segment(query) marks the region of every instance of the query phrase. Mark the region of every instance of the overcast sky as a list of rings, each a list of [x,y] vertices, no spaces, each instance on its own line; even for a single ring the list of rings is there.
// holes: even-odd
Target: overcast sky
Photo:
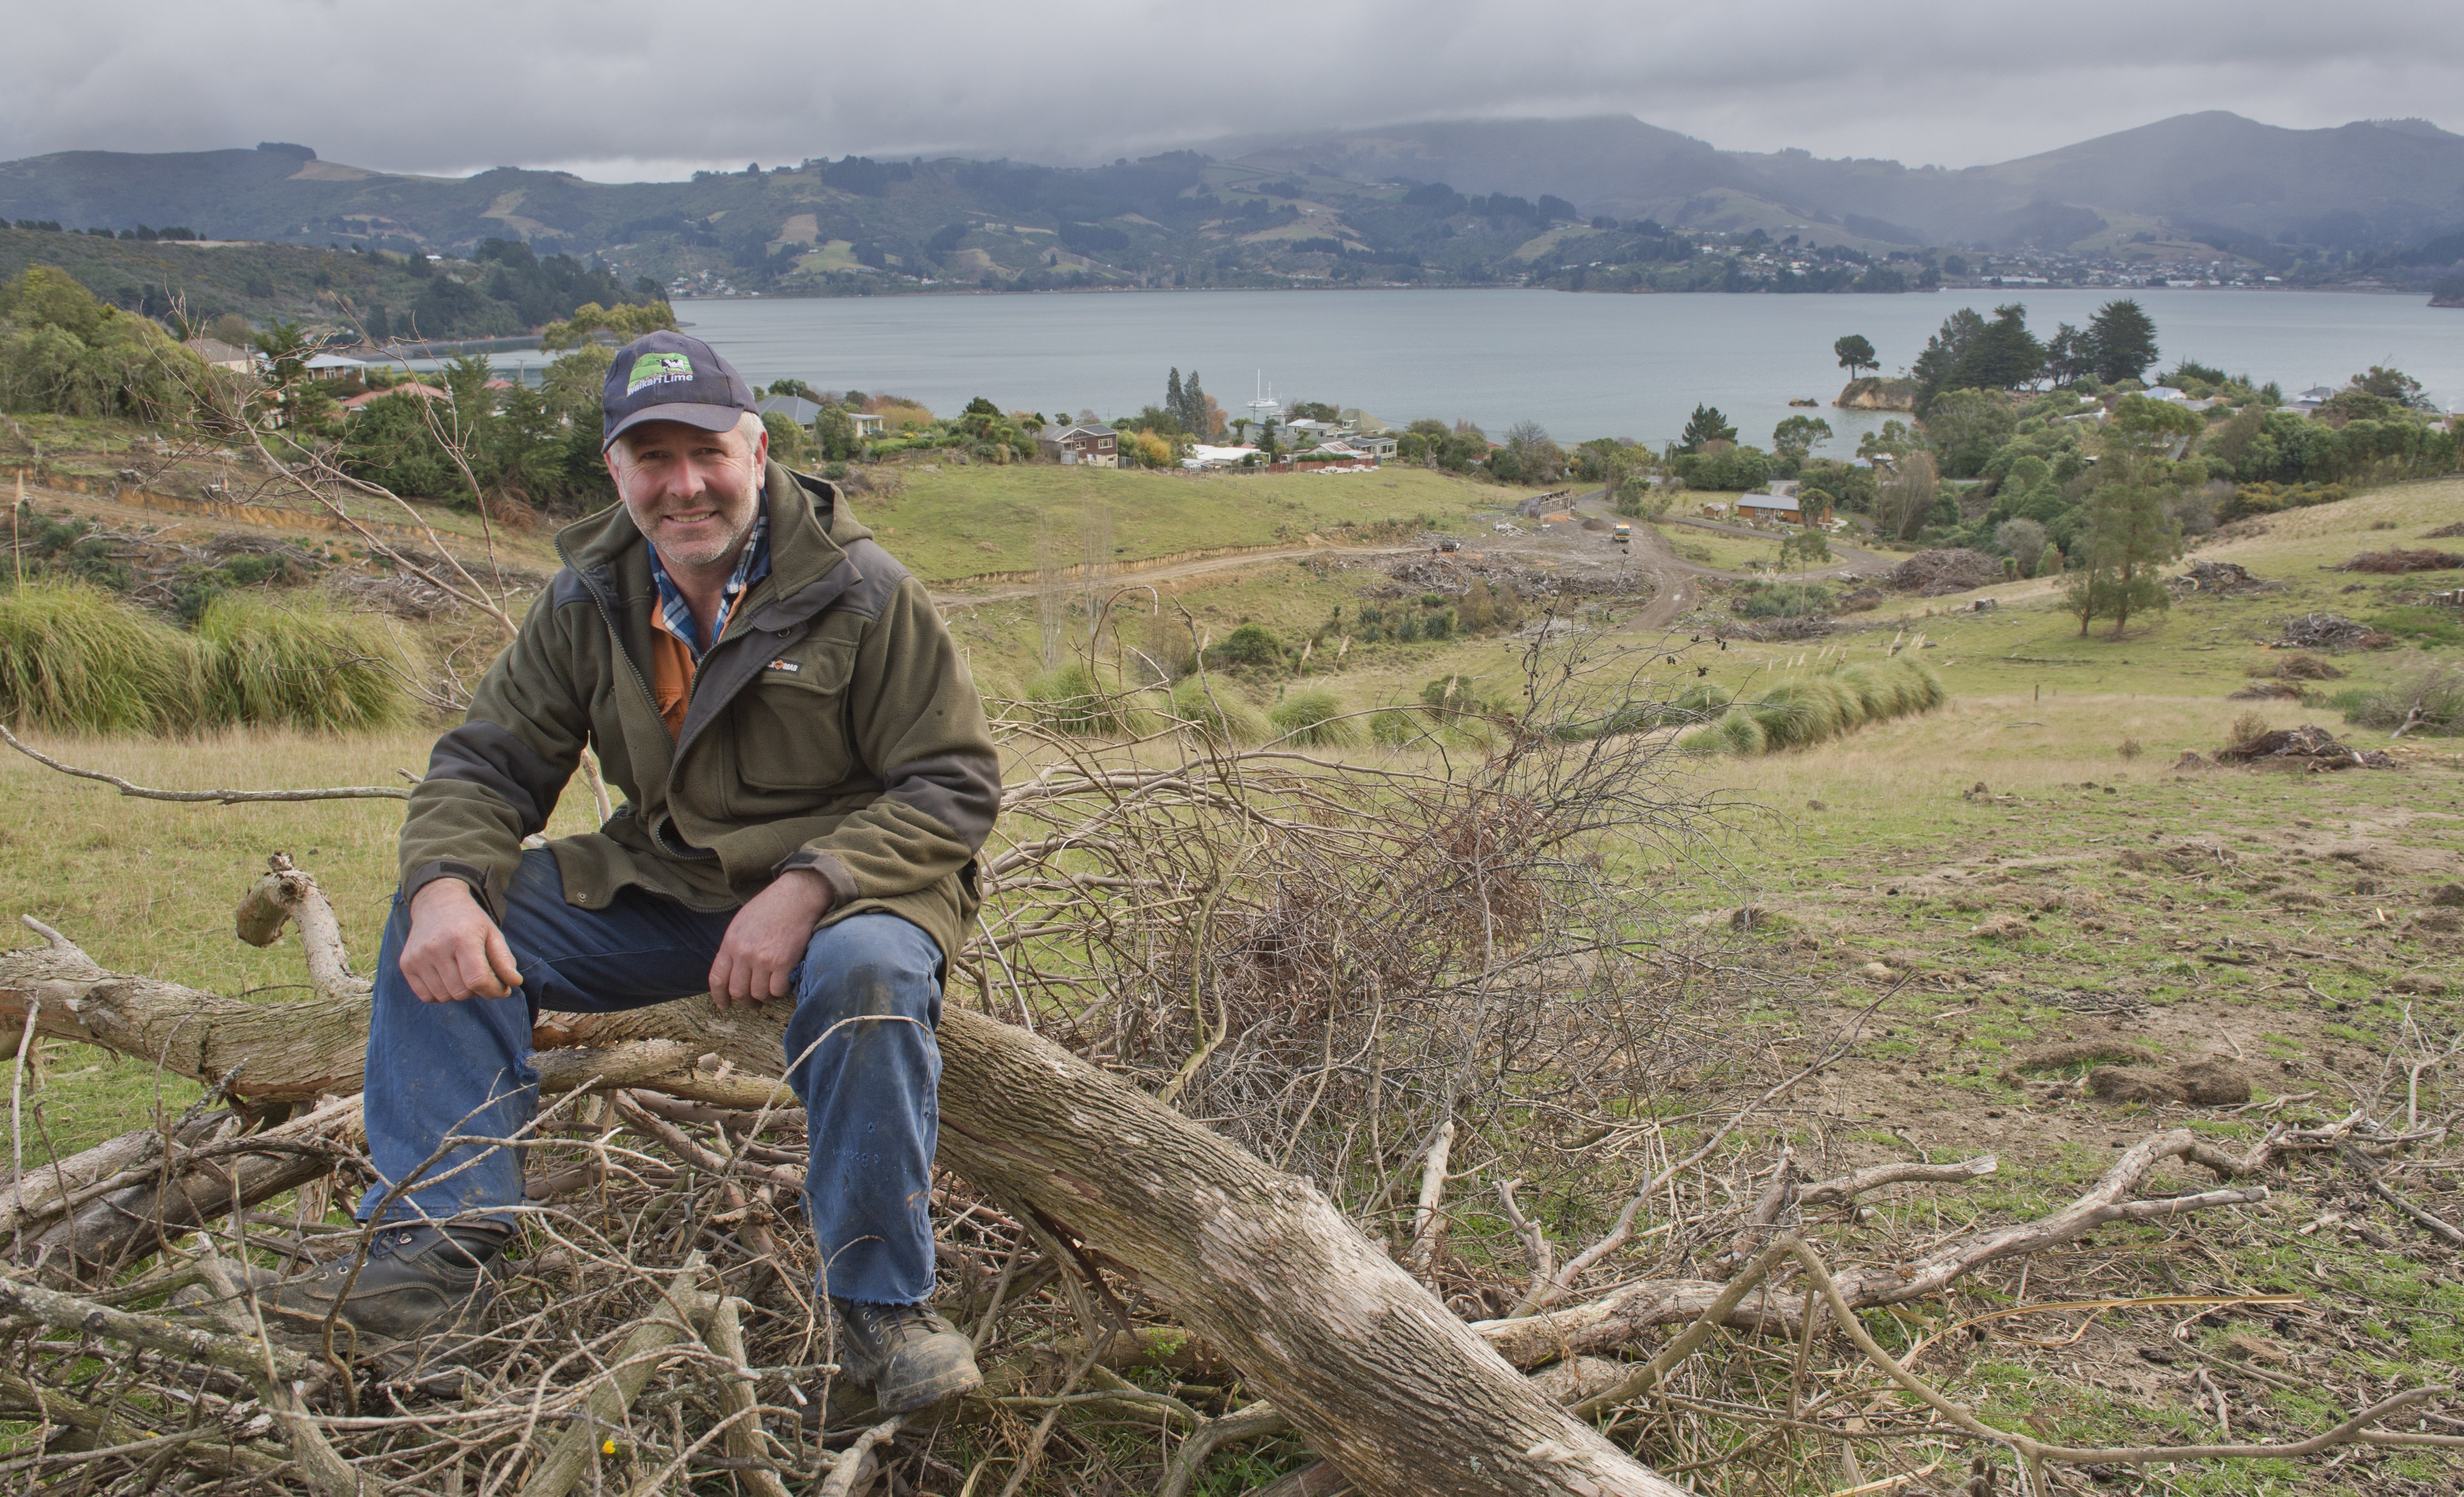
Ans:
[[[0,49],[0,160],[75,148],[168,152],[292,140],[330,160],[394,171],[460,174],[496,165],[559,166],[600,180],[634,180],[852,153],[892,156],[958,151],[1060,163],[1111,159],[1223,136],[1452,117],[1627,113],[1728,148],[1882,157],[1957,166],[2009,159],[2180,113],[2217,108],[2297,128],[2410,115],[2464,130],[2464,26],[2452,0],[2255,0],[2221,8],[2090,0],[2042,7],[1617,0],[1253,0],[1233,7],[1111,0],[1055,8],[959,0],[917,6],[707,6],[570,0],[16,0]]]

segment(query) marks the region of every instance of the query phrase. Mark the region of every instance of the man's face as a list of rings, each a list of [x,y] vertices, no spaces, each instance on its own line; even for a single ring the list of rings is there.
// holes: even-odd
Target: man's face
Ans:
[[[752,529],[759,501],[766,451],[766,433],[748,438],[742,428],[717,433],[678,422],[647,422],[625,432],[605,453],[609,473],[633,520],[669,567],[705,568],[729,560]]]

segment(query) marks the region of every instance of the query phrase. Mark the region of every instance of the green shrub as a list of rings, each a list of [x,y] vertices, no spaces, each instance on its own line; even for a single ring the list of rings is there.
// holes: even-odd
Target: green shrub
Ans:
[[[2402,726],[2413,736],[2464,737],[2464,671],[2453,666],[2439,666],[2410,680],[2376,690],[2359,689],[2339,693],[2334,701],[2351,724],[2390,732]]]
[[[2426,647],[2443,647],[2464,644],[2464,623],[2455,610],[2420,606],[2399,606],[2387,609],[2367,621],[2370,627],[2383,632],[2412,640]]]
[[[1107,687],[1084,662],[1072,661],[1031,680],[1023,693],[1034,721],[1049,730],[1075,737],[1132,737],[1143,729],[1145,716],[1119,690]]]
[[[1262,668],[1281,665],[1283,658],[1281,644],[1270,631],[1259,625],[1245,624],[1236,628],[1223,640],[1215,644],[1206,651],[1208,663],[1215,666]]]
[[[361,731],[396,725],[416,715],[409,683],[423,678],[424,667],[414,647],[375,616],[347,611],[319,600],[301,599],[276,603],[257,593],[225,593],[209,603],[198,622],[198,637],[212,648],[217,663],[213,691],[217,719],[324,732]]]
[[[1732,693],[1716,684],[1705,681],[1699,681],[1684,688],[1669,705],[1668,715],[1675,720],[1717,719],[1734,700]]]
[[[0,594],[0,715],[13,725],[70,732],[180,734],[212,722],[213,650],[208,644],[126,605],[94,586],[75,582],[40,582]]]
[[[1485,698],[1481,691],[1481,678],[1467,674],[1452,673],[1431,679],[1421,690],[1420,698],[1424,707],[1441,713],[1483,715],[1498,711],[1511,711],[1509,704]]]
[[[1823,616],[1830,611],[1833,596],[1832,590],[1820,583],[1750,583],[1742,585],[1731,600],[1730,611],[1739,618],[1788,618]]]
[[[1429,737],[1430,728],[1421,715],[1405,709],[1388,708],[1375,712],[1368,720],[1369,736],[1373,741],[1382,746],[1401,747]]]
[[[1358,733],[1353,723],[1343,715],[1344,707],[1332,693],[1322,689],[1290,693],[1268,713],[1269,719],[1283,740],[1297,746],[1335,746],[1357,742]]]
[[[1233,692],[1229,683],[1194,674],[1177,683],[1169,697],[1174,716],[1215,742],[1243,746],[1263,742],[1270,734],[1266,719]]]

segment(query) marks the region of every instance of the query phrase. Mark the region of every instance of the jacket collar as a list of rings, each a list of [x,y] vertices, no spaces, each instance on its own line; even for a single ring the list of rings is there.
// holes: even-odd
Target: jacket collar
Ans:
[[[807,619],[862,579],[847,550],[872,533],[853,517],[836,485],[815,476],[794,473],[773,459],[766,465],[763,495],[771,552],[770,577],[754,585],[732,612],[731,628],[739,618],[753,627],[776,630]],[[648,589],[649,547],[621,501],[560,530],[555,540],[561,559],[585,580],[597,583],[638,577]]]

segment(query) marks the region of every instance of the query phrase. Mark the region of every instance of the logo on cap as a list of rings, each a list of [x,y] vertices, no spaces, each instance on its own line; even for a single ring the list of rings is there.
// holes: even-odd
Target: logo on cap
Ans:
[[[626,393],[628,398],[647,388],[662,384],[692,381],[695,375],[689,356],[681,352],[645,352],[637,357],[631,369]]]

